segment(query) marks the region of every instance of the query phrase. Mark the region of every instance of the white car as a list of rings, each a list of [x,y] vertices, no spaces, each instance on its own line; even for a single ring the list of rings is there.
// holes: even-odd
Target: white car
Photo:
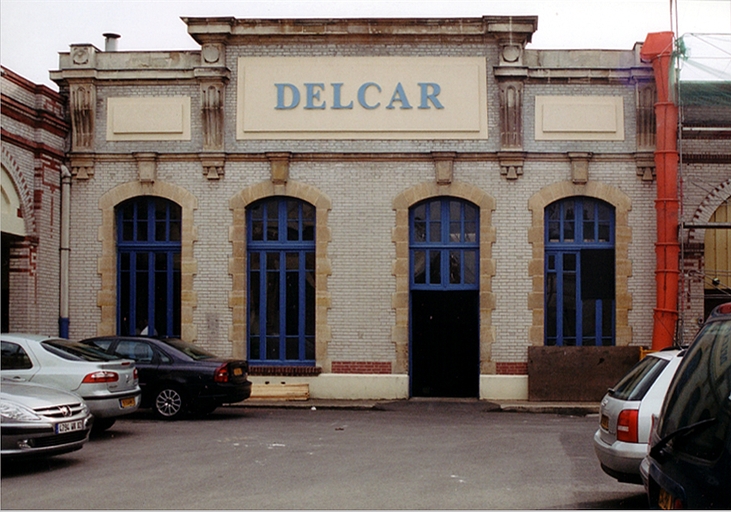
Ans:
[[[595,451],[604,472],[621,482],[643,484],[639,466],[647,454],[649,438],[652,426],[652,416],[659,414],[667,390],[686,350],[673,348],[649,354],[635,365],[603,398],[600,407],[600,426],[594,436],[594,445]]]
[[[2,361],[0,373],[4,381],[34,383],[72,392],[83,398],[94,417],[94,430],[104,430],[112,426],[117,417],[134,412],[139,408],[141,397],[137,370],[132,360],[112,356],[88,346],[65,339],[29,334],[1,334],[0,339],[1,343]]]

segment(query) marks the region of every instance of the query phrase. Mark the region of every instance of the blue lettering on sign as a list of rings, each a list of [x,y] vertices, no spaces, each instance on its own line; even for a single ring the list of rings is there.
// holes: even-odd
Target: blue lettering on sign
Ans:
[[[333,91],[333,104],[332,109],[353,109],[353,103],[352,99],[347,105],[341,105],[341,90],[344,83],[332,83]]]
[[[309,110],[312,109],[325,109],[326,107],[325,101],[318,105],[314,105],[314,101],[320,101],[320,92],[318,89],[316,92],[315,88],[325,89],[324,83],[305,83],[306,91],[306,104],[304,108]]]
[[[399,82],[397,85],[392,97],[386,109],[394,109],[393,103],[398,100],[401,104],[401,109],[410,109],[412,108],[409,103],[403,88],[402,84]]]
[[[329,95],[324,83],[304,83],[305,110],[321,110],[330,109],[335,110],[354,109],[354,101],[343,104],[343,82],[330,83],[332,90],[332,102],[328,104],[326,99]],[[275,110],[292,110],[300,106],[301,94],[300,89],[292,83],[274,83],[277,91]],[[438,98],[441,92],[440,84],[433,82],[419,82],[420,101],[417,109],[424,110],[434,108],[439,110],[445,108]],[[381,86],[375,82],[365,82],[357,88],[357,103],[366,110],[373,110],[378,108],[383,104],[379,101],[369,102],[367,96],[369,89],[375,89],[376,93],[371,93],[371,101],[377,98],[383,91]],[[385,108],[389,110],[395,110],[397,102],[400,110],[413,109],[401,81],[395,87],[388,103]]]
[[[275,108],[277,110],[290,110],[295,108],[298,106],[300,99],[300,94],[298,89],[295,85],[288,83],[279,83],[275,85],[277,89],[277,104]],[[292,94],[292,99],[289,105],[284,105],[285,99],[285,88],[289,89]]]
[[[377,88],[378,92],[382,91],[381,87],[377,83],[371,82],[367,82],[360,86],[358,90],[358,101],[361,106],[366,109],[370,110],[375,109],[380,106],[380,102],[374,105],[369,105],[366,101],[365,93],[368,88],[373,86]]]
[[[428,101],[431,101],[437,109],[443,109],[443,106],[436,97],[442,91],[439,85],[435,83],[419,83],[421,90],[421,102],[418,108],[421,109],[429,109]],[[431,86],[432,91],[430,94],[428,91]]]

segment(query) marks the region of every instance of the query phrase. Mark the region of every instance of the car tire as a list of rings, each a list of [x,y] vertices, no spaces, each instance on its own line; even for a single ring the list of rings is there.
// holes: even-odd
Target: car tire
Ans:
[[[113,426],[116,422],[116,418],[94,418],[92,429],[95,432],[102,432],[107,430]]]
[[[173,420],[181,418],[185,414],[187,407],[187,400],[181,390],[177,386],[170,385],[161,387],[155,395],[153,409],[156,416],[162,419],[169,420]]]

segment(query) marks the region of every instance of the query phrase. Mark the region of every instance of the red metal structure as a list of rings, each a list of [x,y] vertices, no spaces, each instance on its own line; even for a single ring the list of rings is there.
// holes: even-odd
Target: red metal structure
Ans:
[[[656,126],[656,147],[654,159],[656,168],[657,182],[656,214],[657,220],[656,263],[656,306],[654,310],[652,349],[659,350],[673,345],[678,317],[679,266],[680,243],[678,239],[679,211],[678,180],[678,168],[679,154],[677,148],[678,107],[671,101],[670,88],[670,68],[672,64],[674,36],[672,32],[649,33],[641,50],[641,57],[644,61],[652,63],[657,90],[657,100],[655,104]]]

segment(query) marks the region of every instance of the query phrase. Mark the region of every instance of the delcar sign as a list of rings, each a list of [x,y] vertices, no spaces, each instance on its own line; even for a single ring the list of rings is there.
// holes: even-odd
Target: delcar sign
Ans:
[[[238,64],[237,139],[487,139],[486,64],[483,58],[375,57],[240,57]]]
[[[277,93],[277,99],[276,110],[290,110],[299,106],[301,97],[300,89],[296,85],[289,83],[276,83]],[[321,93],[327,92],[325,83],[304,83],[306,99],[303,109],[328,109],[325,98],[321,99]],[[421,91],[419,109],[428,109],[432,107],[440,109],[444,108],[437,97],[441,91],[439,83],[417,83]],[[383,91],[382,87],[376,82],[365,82],[357,88],[357,99],[359,106],[367,110],[372,110],[380,107],[382,103],[377,98],[375,103],[369,102],[365,95],[371,87],[378,91],[372,94],[379,96]],[[400,81],[395,87],[390,100],[385,108],[390,109],[398,108],[403,109],[413,109],[402,84]],[[344,82],[328,84],[332,87],[332,99],[329,109],[353,109],[354,104],[353,100],[346,104],[342,103],[342,90]],[[289,100],[285,100],[286,92],[289,92]]]

